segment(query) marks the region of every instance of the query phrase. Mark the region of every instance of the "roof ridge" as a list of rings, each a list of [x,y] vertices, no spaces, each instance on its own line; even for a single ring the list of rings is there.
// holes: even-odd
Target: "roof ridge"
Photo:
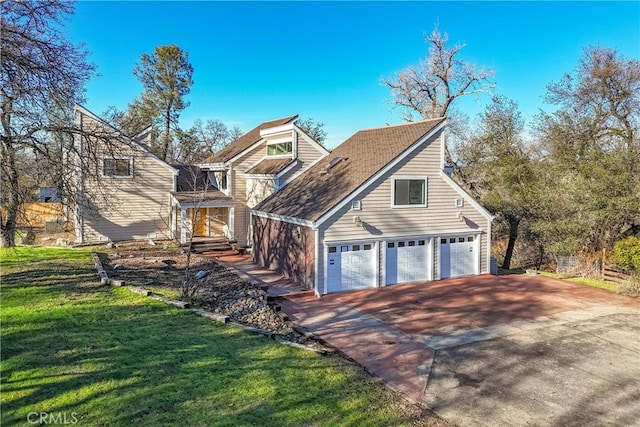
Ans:
[[[420,120],[418,121],[408,122],[397,124],[381,126],[369,128],[360,129],[357,133],[359,132],[375,130],[392,128],[394,127],[398,127],[418,124],[433,121],[439,121],[447,118],[444,116],[441,117],[433,118]]]

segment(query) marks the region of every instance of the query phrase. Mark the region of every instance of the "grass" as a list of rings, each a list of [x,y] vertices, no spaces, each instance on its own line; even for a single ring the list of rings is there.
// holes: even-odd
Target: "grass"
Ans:
[[[584,277],[569,277],[569,278],[559,275],[555,273],[547,272],[540,271],[539,274],[549,277],[560,279],[581,285],[593,287],[613,292],[617,292],[618,287],[615,283],[607,282],[603,280],[599,279]]]
[[[100,286],[88,252],[80,250],[20,248],[0,249],[2,322],[1,379],[1,425],[28,425],[27,416],[33,412],[62,413],[84,426],[173,425],[214,426],[276,425],[281,426],[317,425],[412,425],[421,412],[381,386],[358,367],[336,356],[324,356],[278,344],[263,337],[198,317],[187,311],[171,307],[116,287]]]

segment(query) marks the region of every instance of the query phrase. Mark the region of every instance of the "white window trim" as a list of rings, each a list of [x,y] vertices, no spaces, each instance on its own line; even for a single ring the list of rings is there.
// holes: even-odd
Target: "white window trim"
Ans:
[[[456,208],[460,208],[464,207],[464,198],[456,198],[454,202]]]
[[[351,210],[354,211],[360,211],[362,210],[362,206],[360,198],[356,200],[352,200],[351,205]]]
[[[395,175],[391,177],[391,208],[396,209],[419,208],[426,208],[428,203],[428,176],[404,175]],[[425,184],[424,189],[424,203],[422,204],[395,205],[395,184],[396,180],[423,180]]]
[[[291,137],[283,140],[268,141],[265,147],[266,149],[266,157],[270,159],[277,158],[293,158],[294,152],[295,151],[294,147],[294,143]],[[281,145],[282,144],[291,144],[291,152],[287,153],[277,154],[269,154],[269,146]]]
[[[125,156],[106,156],[102,158],[100,164],[100,176],[104,178],[115,179],[134,179],[134,170],[133,157]],[[129,160],[129,167],[130,175],[104,175],[104,160]]]

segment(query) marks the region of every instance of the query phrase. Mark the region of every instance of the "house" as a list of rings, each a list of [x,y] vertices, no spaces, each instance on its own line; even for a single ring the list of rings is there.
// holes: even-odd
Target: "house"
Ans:
[[[215,187],[234,201],[235,205],[225,208],[209,208],[208,215],[213,215],[225,224],[229,232],[228,237],[238,242],[238,247],[252,246],[251,233],[250,210],[267,197],[282,190],[296,178],[330,153],[294,123],[299,116],[295,115],[263,123],[256,127],[216,153],[199,166],[203,170],[208,172]]]
[[[75,209],[76,239],[77,243],[155,238],[177,239],[186,244],[190,236],[225,236],[242,247],[250,245],[250,232],[249,209],[271,194],[278,191],[329,153],[295,124],[297,115],[261,124],[214,155],[203,165],[169,165],[150,152],[150,127],[133,136],[126,136],[83,107],[77,106],[75,110],[75,122],[84,131],[75,137],[76,152],[81,153],[75,160],[77,201]],[[96,168],[97,173],[86,173],[90,168]]]
[[[149,134],[148,129],[135,136],[126,136],[85,108],[77,105],[74,110],[75,124],[83,132],[74,135],[75,158],[70,159],[69,167],[75,172],[75,195],[74,223],[77,243],[155,238],[171,238],[171,192],[175,190],[179,171],[154,155],[148,150]]]
[[[283,189],[258,204],[252,211],[254,261],[313,289],[317,295],[340,291],[385,286],[399,283],[434,280],[488,272],[490,260],[491,215],[449,177],[444,171],[445,118],[359,131]]]

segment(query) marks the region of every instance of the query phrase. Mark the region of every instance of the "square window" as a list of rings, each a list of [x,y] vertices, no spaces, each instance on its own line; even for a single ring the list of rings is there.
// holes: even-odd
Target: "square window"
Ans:
[[[408,246],[413,247],[411,246],[415,246],[415,241],[409,241],[408,244]]]
[[[456,199],[455,200],[455,207],[462,208],[464,205],[464,200],[462,198],[458,198]]]
[[[425,244],[425,240],[419,240],[418,243],[419,246],[424,246]]]
[[[455,243],[456,241],[456,239],[454,238],[450,238],[449,241],[449,243]]]
[[[348,252],[349,250],[349,246],[341,246],[341,252]]]
[[[333,246],[332,246],[328,248],[328,252],[331,253],[336,253],[337,251],[337,247]]]
[[[405,242],[401,241],[402,242],[398,242],[398,247],[405,247]]]
[[[426,179],[395,179],[393,188],[394,192],[393,202],[395,206],[426,206]]]
[[[354,210],[361,210],[361,201],[359,200],[353,200],[352,202],[351,209]]]
[[[468,238],[467,236],[467,240],[468,242],[472,242],[474,241],[474,237],[473,236],[469,236]]]
[[[359,251],[360,249],[360,245],[353,245],[352,248],[353,251]]]
[[[395,242],[388,242],[387,245],[388,248],[395,248]]]
[[[459,237],[458,240],[458,242],[464,242],[465,240],[465,238],[463,237]]]
[[[442,238],[444,239],[441,239],[440,244],[443,245],[447,243],[447,239],[446,238]]]
[[[363,248],[366,252],[366,250],[370,250],[372,249],[372,245],[370,244],[365,244],[364,246],[363,244]]]
[[[132,163],[132,159],[128,158],[104,158],[103,161],[103,176],[110,177],[132,177],[131,169]]]

